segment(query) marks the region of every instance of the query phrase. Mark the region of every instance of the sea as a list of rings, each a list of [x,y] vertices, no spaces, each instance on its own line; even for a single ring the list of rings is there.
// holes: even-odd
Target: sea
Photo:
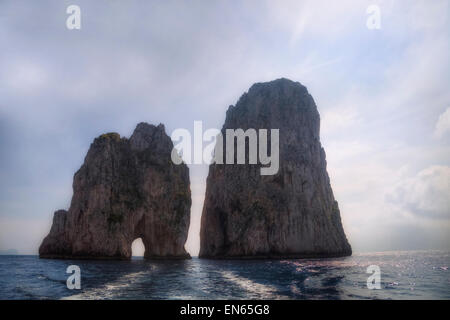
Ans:
[[[189,260],[157,261],[147,261],[142,258],[134,258],[128,261],[49,260],[30,255],[26,256],[17,255],[0,256],[0,299],[257,299],[420,299],[450,299],[450,252],[440,251],[392,251],[355,254],[349,257],[324,259],[264,260],[208,260],[195,257]],[[69,289],[67,283],[69,277],[74,275],[65,272],[70,265],[78,265],[80,272],[80,289]]]

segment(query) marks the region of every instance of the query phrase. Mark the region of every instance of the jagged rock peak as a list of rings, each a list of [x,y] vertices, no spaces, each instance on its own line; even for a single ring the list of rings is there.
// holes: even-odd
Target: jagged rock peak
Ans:
[[[39,251],[40,257],[51,258],[129,259],[131,255],[131,243],[137,238],[141,237],[145,247],[145,257],[158,259],[173,258],[190,258],[184,248],[189,227],[191,199],[189,173],[186,164],[176,165],[172,163],[170,156],[173,145],[171,139],[167,136],[163,125],[154,126],[146,123],[139,123],[130,138],[122,138],[116,133],[103,134],[96,138],[90,147],[83,164],[74,176],[72,201],[68,211],[59,210],[55,212],[51,231],[41,244]]]

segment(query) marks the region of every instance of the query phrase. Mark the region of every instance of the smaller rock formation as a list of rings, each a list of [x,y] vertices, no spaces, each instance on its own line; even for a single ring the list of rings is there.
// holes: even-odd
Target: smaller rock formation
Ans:
[[[116,133],[103,134],[92,143],[82,166],[74,175],[73,189],[74,193],[69,210],[59,210],[55,212],[50,233],[43,241],[39,249],[40,258],[127,259],[131,259],[131,243],[137,238],[141,237],[145,247],[145,259],[190,258],[184,247],[189,230],[191,198],[188,166],[183,163],[177,166],[171,161],[172,141],[166,134],[163,125],[155,126],[140,122],[129,139],[122,138]]]

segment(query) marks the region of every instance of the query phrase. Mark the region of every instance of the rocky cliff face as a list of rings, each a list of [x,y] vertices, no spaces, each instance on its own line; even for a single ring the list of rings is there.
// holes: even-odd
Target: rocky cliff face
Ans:
[[[141,237],[145,247],[145,258],[190,258],[184,248],[189,228],[191,199],[188,167],[184,164],[178,165],[173,164],[170,157],[173,146],[171,139],[167,136],[163,125],[155,126],[140,122],[130,139],[122,138],[116,133],[104,134],[94,140],[81,167],[74,176],[73,189],[74,194],[68,211],[60,210],[55,212],[51,231],[39,248],[40,257],[49,258],[96,258],[129,259],[131,255],[131,244],[134,239]]]
[[[338,204],[334,198],[326,168],[325,154],[319,139],[320,117],[313,99],[304,86],[286,79],[280,79],[271,82],[254,84],[240,99],[236,105],[228,109],[222,133],[225,137],[225,129],[279,129],[279,171],[274,175],[260,175],[260,164],[214,164],[210,165],[201,224],[201,242],[200,257],[210,258],[305,257],[327,257],[351,255],[351,248],[343,231]]]

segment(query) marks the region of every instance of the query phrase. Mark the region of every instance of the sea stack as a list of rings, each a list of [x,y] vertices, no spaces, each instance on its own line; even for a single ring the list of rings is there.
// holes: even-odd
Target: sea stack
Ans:
[[[302,84],[285,79],[279,79],[271,82],[254,84],[239,100],[235,106],[230,106],[226,114],[226,120],[221,132],[224,138],[226,129],[269,129],[279,129],[279,168],[277,173],[272,175],[261,175],[261,164],[222,164],[214,163],[210,164],[201,223],[201,237],[200,258],[299,258],[334,257],[351,255],[352,251],[343,230],[338,204],[334,197],[326,167],[325,152],[320,143],[320,117],[314,100]]]
[[[81,167],[74,175],[72,200],[69,210],[60,210],[55,212],[50,233],[43,241],[39,249],[40,258],[118,259],[131,259],[131,243],[137,238],[141,237],[145,248],[145,259],[182,259],[190,257],[184,248],[188,233],[190,218],[191,197],[188,167],[183,163],[177,166],[171,161],[172,141],[166,134],[163,124],[155,126],[140,122],[129,139],[121,137],[116,133],[103,134],[94,140]]]

